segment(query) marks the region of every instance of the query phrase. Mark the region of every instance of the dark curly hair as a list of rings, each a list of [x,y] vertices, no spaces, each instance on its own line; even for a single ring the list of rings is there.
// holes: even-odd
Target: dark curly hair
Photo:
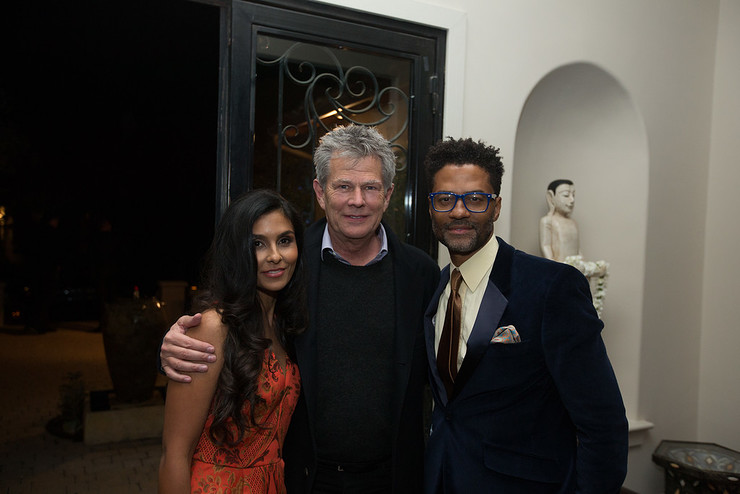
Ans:
[[[300,217],[293,206],[277,193],[267,190],[254,190],[247,193],[231,203],[220,221],[205,260],[201,289],[194,303],[194,309],[200,312],[210,309],[217,311],[228,330],[223,349],[224,364],[219,377],[213,410],[214,418],[208,434],[216,444],[234,446],[250,427],[261,427],[255,422],[254,411],[256,406],[264,401],[257,395],[257,386],[265,351],[272,341],[264,336],[263,313],[257,289],[257,270],[252,227],[261,216],[277,210],[282,211],[293,226],[299,254],[303,246],[303,225]],[[275,335],[290,357],[294,360],[293,337],[305,329],[307,322],[305,283],[306,277],[302,255],[299,256],[293,277],[279,293],[275,305]],[[241,411],[247,400],[250,404],[250,415],[246,418]],[[229,429],[229,418],[237,428],[236,437]]]
[[[488,174],[490,183],[495,193],[500,196],[501,182],[504,170],[499,148],[487,145],[482,141],[475,142],[471,138],[459,139],[449,137],[445,140],[441,140],[430,148],[426,156],[424,163],[428,188],[429,192],[433,190],[434,177],[439,170],[450,164],[457,165],[472,164],[483,168]]]

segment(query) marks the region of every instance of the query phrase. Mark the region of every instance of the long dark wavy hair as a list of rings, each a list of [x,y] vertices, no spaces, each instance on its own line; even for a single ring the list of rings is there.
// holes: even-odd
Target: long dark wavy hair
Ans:
[[[252,229],[255,222],[264,215],[278,210],[284,213],[293,226],[299,254],[293,276],[287,285],[278,293],[275,308],[275,335],[290,357],[294,360],[293,337],[305,329],[307,322],[305,281],[306,277],[302,253],[304,228],[300,217],[293,206],[276,192],[261,189],[248,192],[230,204],[225,212],[215,232],[214,238],[205,259],[201,287],[194,303],[194,310],[201,312],[210,309],[215,309],[228,329],[223,350],[224,363],[219,378],[213,409],[214,418],[208,434],[216,444],[233,446],[240,441],[248,429],[261,426],[255,422],[254,410],[263,400],[257,395],[257,386],[265,352],[271,341],[264,336],[263,311],[257,290],[257,268]],[[250,415],[245,417],[242,411],[246,401],[250,403]],[[238,430],[235,436],[228,424],[230,418]]]

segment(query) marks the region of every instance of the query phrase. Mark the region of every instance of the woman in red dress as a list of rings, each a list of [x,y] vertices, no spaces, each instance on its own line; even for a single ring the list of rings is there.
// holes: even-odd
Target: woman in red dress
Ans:
[[[300,380],[297,366],[291,358],[292,338],[306,327],[306,313],[303,263],[300,256],[303,238],[303,227],[299,216],[289,202],[274,192],[259,190],[247,193],[228,207],[218,227],[208,254],[204,282],[194,307],[203,313],[200,325],[188,332],[214,346],[218,360],[205,373],[193,373],[191,384],[169,382],[166,398],[162,456],[159,473],[159,493],[285,493],[281,447],[300,392]]]

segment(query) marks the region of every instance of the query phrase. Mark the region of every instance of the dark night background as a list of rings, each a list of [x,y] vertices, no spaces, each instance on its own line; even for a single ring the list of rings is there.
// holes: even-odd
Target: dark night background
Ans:
[[[144,296],[155,295],[158,280],[181,280],[197,283],[199,262],[210,241],[214,228],[218,89],[219,9],[183,0],[43,2],[15,2],[2,8],[2,69],[0,79],[0,203],[14,222],[6,228],[6,241],[12,229],[13,245],[5,245],[0,260],[0,280],[7,283],[6,293],[16,305],[23,287],[48,275],[43,271],[56,269],[55,292],[65,288],[85,288],[107,296],[130,296],[136,284]]]

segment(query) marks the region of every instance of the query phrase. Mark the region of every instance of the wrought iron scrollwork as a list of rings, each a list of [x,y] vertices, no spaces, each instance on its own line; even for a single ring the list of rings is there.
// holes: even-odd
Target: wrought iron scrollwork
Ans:
[[[310,148],[311,153],[320,135],[331,130],[326,121],[332,116],[357,125],[372,126],[382,125],[394,118],[403,119],[393,124],[397,132],[392,136],[387,136],[397,156],[397,171],[406,169],[408,148],[396,142],[408,128],[410,109],[410,98],[401,88],[390,86],[381,88],[376,75],[366,66],[355,65],[345,70],[335,54],[330,48],[296,42],[274,59],[257,58],[257,62],[264,66],[277,66],[279,70],[278,123],[279,141],[289,148],[297,150]],[[286,82],[305,87],[303,111],[305,121],[297,123],[283,123],[283,91]],[[294,54],[300,47],[326,54],[328,69]],[[405,113],[393,100],[405,103]],[[319,102],[326,107],[320,109]]]

